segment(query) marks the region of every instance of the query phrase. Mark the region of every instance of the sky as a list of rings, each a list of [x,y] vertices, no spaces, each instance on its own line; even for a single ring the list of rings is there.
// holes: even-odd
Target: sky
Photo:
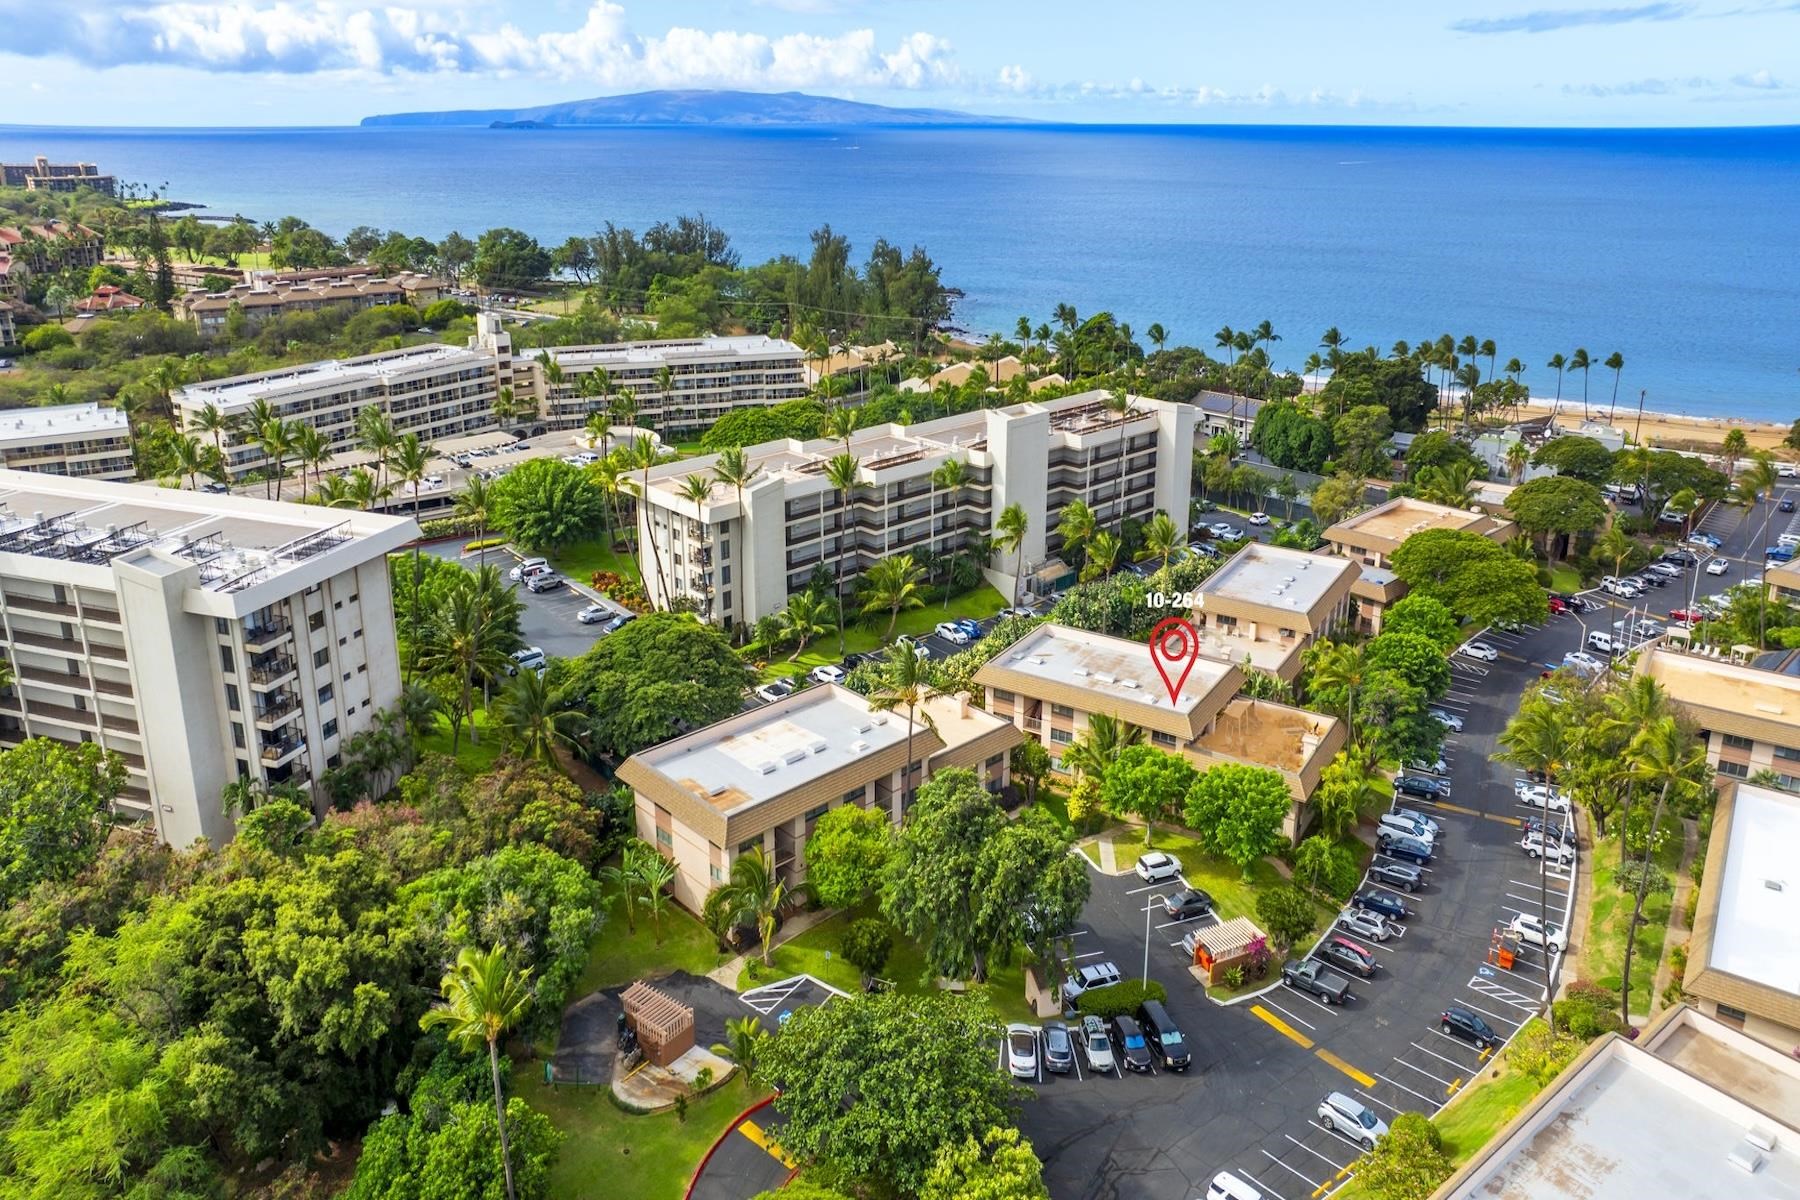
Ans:
[[[1631,126],[1800,124],[1800,0],[1678,0],[1562,8],[1532,7],[1556,0],[1289,0],[1235,5],[1213,0],[1048,0],[569,0],[0,0],[0,123],[24,125],[344,125],[375,113],[473,107],[515,107],[667,87],[797,90],[887,105],[941,107],[1062,122]]]

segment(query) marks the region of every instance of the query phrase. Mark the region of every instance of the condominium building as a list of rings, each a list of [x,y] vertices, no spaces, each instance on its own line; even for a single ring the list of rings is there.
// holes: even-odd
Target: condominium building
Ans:
[[[59,268],[89,268],[99,265],[104,256],[104,237],[99,233],[83,225],[55,219],[13,227],[0,225],[0,252],[26,264],[34,273]]]
[[[1740,782],[1723,788],[1714,811],[1706,862],[1696,906],[1682,989],[1705,1013],[1785,1053],[1800,1043],[1800,942],[1793,934],[1800,917],[1800,879],[1788,890],[1796,846],[1800,846],[1800,794]]]
[[[118,813],[147,823],[170,845],[229,840],[235,826],[220,801],[224,785],[238,778],[315,788],[320,773],[339,764],[344,742],[396,701],[401,685],[385,556],[417,535],[410,520],[238,497],[0,470],[0,634],[15,683],[0,695],[0,747],[39,737],[98,744],[118,754],[128,769]]]
[[[663,464],[650,470],[647,502],[639,506],[642,573],[660,604],[675,596],[691,596],[713,620],[748,624],[782,609],[790,595],[805,589],[815,569],[842,570],[847,590],[871,564],[893,555],[926,552],[942,557],[973,548],[992,533],[1007,506],[1018,503],[1027,520],[1022,547],[994,553],[983,563],[988,579],[1009,596],[1046,567],[1061,541],[1055,530],[1064,507],[1078,498],[1088,503],[1103,526],[1162,510],[1182,522],[1188,512],[1196,411],[1184,404],[1133,397],[1127,412],[1113,412],[1107,392],[1093,392],[970,412],[910,426],[886,424],[858,431],[848,440],[783,440],[746,448],[755,475],[742,490],[717,483],[699,504],[681,491],[688,478],[712,479],[716,454]],[[847,453],[856,460],[856,484],[847,499],[826,476],[831,458]],[[963,478],[957,487],[940,486],[940,467],[957,462]]]
[[[251,326],[285,315],[338,307],[358,311],[381,306],[407,304],[422,307],[442,297],[446,285],[435,277],[403,272],[390,276],[363,266],[288,272],[255,273],[250,280],[216,293],[194,289],[174,299],[175,314],[193,322],[202,334],[223,333],[235,306]]]
[[[1766,768],[1774,773],[1782,787],[1800,790],[1800,652],[1778,651],[1759,655],[1745,646],[1734,657],[1683,646],[1679,640],[1664,639],[1639,653],[1635,671],[1657,681],[1676,710],[1697,729],[1706,745],[1709,764],[1720,779],[1742,780]]]
[[[1800,563],[1791,561],[1780,562],[1764,571],[1763,577],[1770,601],[1800,605]]]
[[[592,411],[606,412],[612,399],[628,388],[637,409],[637,422],[669,438],[704,430],[734,408],[771,405],[805,397],[811,384],[803,350],[786,340],[754,335],[714,337],[548,348],[517,364],[521,372],[529,369],[529,391],[520,391],[537,402],[539,414],[552,429],[581,428]],[[663,391],[666,370],[668,391]]]
[[[1308,822],[1303,806],[1319,782],[1320,773],[1346,741],[1346,731],[1336,718],[1283,704],[1239,696],[1245,675],[1234,663],[1198,657],[1172,700],[1143,643],[1046,623],[980,667],[973,682],[986,689],[986,710],[1015,724],[1024,735],[1043,744],[1059,767],[1068,747],[1082,736],[1092,715],[1103,715],[1147,730],[1149,744],[1184,754],[1202,769],[1220,763],[1238,763],[1275,769],[1286,781],[1294,802],[1283,831],[1295,837]]]
[[[729,880],[734,859],[761,847],[780,876],[794,886],[805,879],[804,846],[819,818],[834,807],[847,803],[877,809],[897,822],[922,780],[946,766],[973,769],[991,791],[1008,783],[1009,753],[1023,739],[1012,725],[969,705],[967,695],[928,700],[911,726],[905,709],[876,713],[865,698],[837,685],[811,688],[635,754],[620,767],[617,777],[634,790],[638,834],[677,866],[673,896],[696,913],[712,889]]]
[[[1303,651],[1349,618],[1352,590],[1361,573],[1358,564],[1347,559],[1251,542],[1211,574],[1198,588],[1192,620],[1202,637],[1202,655],[1257,669],[1291,683],[1300,675]]]
[[[16,320],[16,306],[13,301],[0,297],[0,349],[10,348],[17,345],[19,337]]]
[[[0,412],[0,468],[127,483],[136,477],[131,434],[126,414],[117,408],[88,403],[15,409]]]
[[[197,415],[208,405],[240,423],[222,438],[226,462],[233,480],[271,465],[246,417],[265,406],[272,415],[313,427],[325,434],[334,454],[357,445],[356,418],[361,409],[373,404],[389,416],[398,434],[413,432],[429,443],[494,428],[493,405],[500,388],[510,380],[510,339],[494,322],[464,348],[432,343],[342,360],[328,360],[190,385],[177,390],[173,400],[183,426],[193,430]]]
[[[114,195],[117,189],[116,176],[101,173],[95,163],[52,163],[46,156],[38,155],[31,163],[12,164],[0,163],[0,186],[47,192],[72,192],[82,189],[90,189]]]
[[[30,273],[29,268],[24,262],[13,257],[0,246],[0,304],[9,301],[17,302],[21,299]]]
[[[1411,535],[1429,530],[1455,530],[1476,534],[1502,544],[1518,534],[1518,528],[1512,520],[1477,509],[1461,509],[1402,496],[1345,518],[1325,531],[1324,537],[1334,553],[1358,562],[1362,570],[1351,592],[1358,602],[1358,626],[1371,633],[1379,633],[1384,610],[1405,595],[1408,587],[1392,571],[1391,556]]]

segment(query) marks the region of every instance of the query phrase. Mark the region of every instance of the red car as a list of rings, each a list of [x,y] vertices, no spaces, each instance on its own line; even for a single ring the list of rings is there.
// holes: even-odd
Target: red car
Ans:
[[[1559,596],[1552,595],[1548,599],[1548,609],[1551,614],[1561,614],[1568,611],[1569,607],[1565,601]]]
[[[1669,618],[1673,621],[1692,626],[1706,620],[1706,613],[1696,609],[1675,609],[1669,611]]]

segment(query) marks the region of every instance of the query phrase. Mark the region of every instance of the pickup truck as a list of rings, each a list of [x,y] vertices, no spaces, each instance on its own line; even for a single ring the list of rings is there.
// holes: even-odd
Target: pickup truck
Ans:
[[[1323,963],[1312,958],[1284,965],[1282,972],[1282,982],[1288,987],[1314,995],[1329,1004],[1343,1004],[1349,997],[1349,981],[1343,976],[1331,970]]]

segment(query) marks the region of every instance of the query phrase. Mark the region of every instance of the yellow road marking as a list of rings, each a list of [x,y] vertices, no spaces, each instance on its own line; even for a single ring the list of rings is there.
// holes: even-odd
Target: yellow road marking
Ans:
[[[1516,827],[1522,826],[1523,822],[1520,818],[1504,815],[1488,813],[1444,802],[1440,802],[1435,806],[1446,811],[1464,815],[1475,816]]]
[[[1328,1183],[1317,1185],[1310,1196],[1315,1200],[1326,1192],[1331,1185]]]
[[[1315,1050],[1315,1055],[1366,1087],[1373,1088],[1376,1084],[1376,1080],[1371,1076],[1348,1063],[1344,1060],[1328,1050],[1322,1048]]]
[[[1261,1005],[1253,1005],[1250,1011],[1278,1031],[1305,1048],[1310,1048],[1314,1045],[1311,1040],[1290,1026]]]
[[[1446,1087],[1446,1095],[1454,1095],[1459,1089],[1463,1081],[1460,1076],[1453,1082]]]
[[[1352,1167],[1348,1165],[1339,1169],[1335,1175],[1333,1180],[1341,1181],[1352,1174]]]
[[[1478,1061],[1485,1063],[1491,1055],[1493,1051],[1493,1046],[1491,1045],[1480,1052]]]
[[[792,1171],[798,1164],[767,1136],[757,1123],[751,1120],[744,1120],[739,1127],[742,1134]]]

